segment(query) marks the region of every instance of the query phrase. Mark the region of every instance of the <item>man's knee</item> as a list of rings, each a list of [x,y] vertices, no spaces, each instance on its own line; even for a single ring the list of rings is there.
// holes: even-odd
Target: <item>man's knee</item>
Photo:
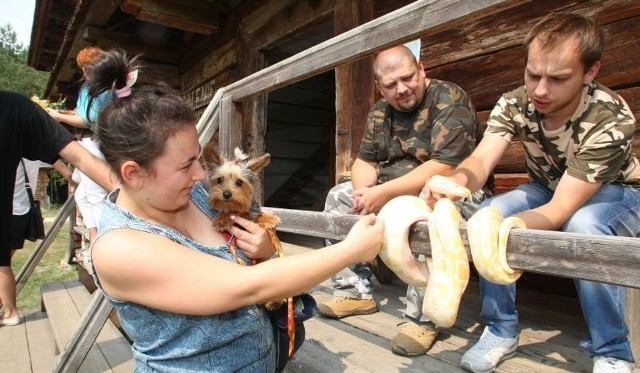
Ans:
[[[342,183],[335,186],[330,190],[326,198],[324,212],[337,213],[344,214],[353,206],[351,196],[353,190],[350,182],[345,182],[347,183]]]

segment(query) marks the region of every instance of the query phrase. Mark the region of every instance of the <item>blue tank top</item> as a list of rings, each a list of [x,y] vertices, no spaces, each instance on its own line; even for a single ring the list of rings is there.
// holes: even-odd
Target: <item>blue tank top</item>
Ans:
[[[92,132],[96,133],[97,129],[96,125],[97,125],[100,110],[107,106],[112,101],[113,93],[110,91],[103,92],[94,98],[88,114],[87,109],[90,101],[89,90],[86,83],[81,86],[76,105],[76,113]]]
[[[275,372],[275,350],[271,324],[265,308],[256,304],[220,314],[207,316],[185,315],[162,311],[138,304],[116,300],[104,294],[114,307],[124,330],[133,341],[132,349],[136,365],[134,372]],[[114,205],[120,190],[116,190],[109,195],[100,220],[97,239],[111,230],[123,228],[139,230],[165,236],[182,245],[211,255],[233,261],[228,246],[206,246],[194,241],[171,228],[147,222]],[[216,213],[209,208],[207,191],[197,182],[191,193],[191,199],[207,216],[211,217]],[[102,290],[94,269],[94,282]],[[215,296],[215,294],[202,294],[202,296]]]

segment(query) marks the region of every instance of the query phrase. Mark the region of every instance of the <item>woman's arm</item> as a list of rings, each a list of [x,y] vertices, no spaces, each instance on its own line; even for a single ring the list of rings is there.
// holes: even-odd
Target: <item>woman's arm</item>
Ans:
[[[304,291],[328,278],[349,264],[372,260],[380,250],[384,223],[373,215],[364,217],[355,225],[345,240],[338,244],[302,254],[273,259],[253,266],[243,266],[183,246],[165,237],[144,232],[126,229],[113,230],[98,238],[92,249],[93,264],[105,292],[116,299],[137,303],[157,309],[184,314],[203,315],[222,313],[248,305],[263,303],[270,300],[286,298]]]
[[[75,141],[71,141],[58,153],[61,157],[68,161],[108,192],[109,191],[113,190],[117,184],[115,175],[112,174],[109,166],[103,161],[96,157]]]
[[[47,108],[46,110],[49,115],[58,122],[62,122],[77,128],[88,128],[87,124],[83,122],[81,118],[77,114],[73,113],[74,114],[68,114],[59,112],[55,109]]]

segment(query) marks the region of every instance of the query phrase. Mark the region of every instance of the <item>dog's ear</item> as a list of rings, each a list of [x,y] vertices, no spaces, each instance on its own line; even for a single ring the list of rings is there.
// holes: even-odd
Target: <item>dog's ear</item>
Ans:
[[[255,173],[259,172],[261,170],[265,167],[270,163],[270,155],[269,153],[265,153],[265,154],[257,158],[249,159],[247,163],[247,168],[248,168]]]
[[[207,143],[204,147],[202,153],[202,157],[204,161],[205,167],[208,170],[212,170],[219,166],[224,162],[214,143]]]

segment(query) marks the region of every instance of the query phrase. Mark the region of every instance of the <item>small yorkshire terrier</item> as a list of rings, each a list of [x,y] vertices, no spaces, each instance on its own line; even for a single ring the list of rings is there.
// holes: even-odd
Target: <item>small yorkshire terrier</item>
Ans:
[[[253,187],[259,172],[270,163],[270,154],[266,153],[258,158],[251,158],[240,149],[235,147],[233,159],[225,159],[218,151],[212,142],[204,146],[202,158],[208,175],[209,195],[209,205],[219,213],[212,220],[213,227],[220,232],[227,232],[234,223],[230,216],[234,215],[241,216],[256,223],[268,232],[272,243],[279,257],[284,255],[283,247],[276,234],[276,227],[281,221],[276,215],[263,213],[259,204],[254,198]],[[274,310],[287,301],[287,329],[290,340],[289,347],[289,358],[293,355],[295,327],[294,321],[293,298],[289,298],[278,301],[270,301],[264,304],[267,310]],[[236,256],[235,241],[232,237],[229,241],[230,251],[239,264],[246,265],[243,261]]]
[[[234,159],[226,159],[221,156],[213,144],[209,143],[203,148],[203,157],[208,174],[209,196],[209,205],[219,212],[211,223],[218,231],[223,232],[229,229],[233,224],[232,215],[237,215],[256,222],[264,229],[269,231],[274,230],[280,222],[279,218],[275,215],[262,213],[259,204],[254,198],[253,187],[259,172],[270,163],[270,154],[267,153],[258,158],[250,158],[238,148],[234,148]]]

